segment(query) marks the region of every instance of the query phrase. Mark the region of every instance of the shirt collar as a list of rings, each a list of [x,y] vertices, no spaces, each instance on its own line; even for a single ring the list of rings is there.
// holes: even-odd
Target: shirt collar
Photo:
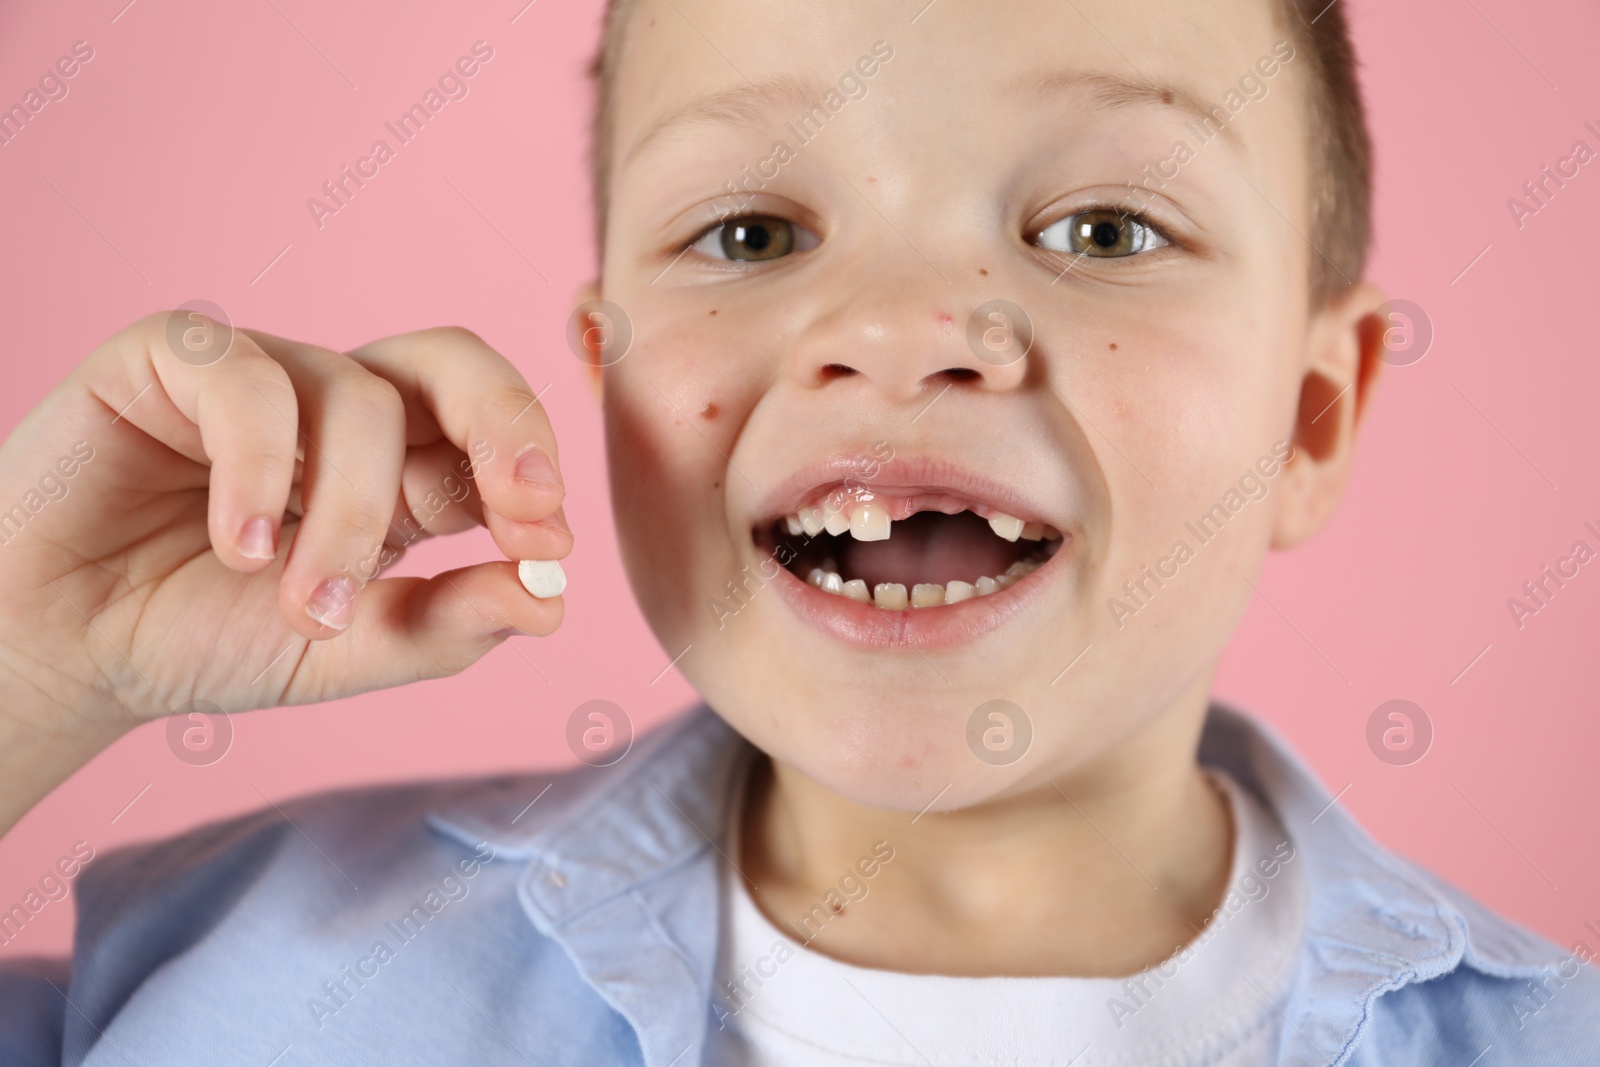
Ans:
[[[517,886],[523,909],[537,931],[561,945],[583,978],[634,1027],[647,1066],[698,1064],[709,1018],[720,914],[717,860],[726,829],[732,781],[756,750],[703,706],[678,724],[652,732],[612,767],[582,767],[539,777],[497,781],[469,801],[432,812],[428,821],[436,829],[468,844],[489,841],[499,858],[526,861]]]
[[[499,858],[527,861],[519,885],[524,910],[539,932],[561,944],[587,981],[636,1027],[648,1064],[697,1063],[709,1015],[720,910],[717,863],[731,807],[731,783],[756,750],[703,705],[676,725],[656,731],[614,766],[495,781],[428,818],[433,827],[468,844],[489,841]],[[1373,999],[1382,993],[1447,973],[1462,963],[1499,977],[1533,977],[1554,961],[1548,944],[1489,913],[1463,894],[1377,846],[1271,728],[1225,707],[1212,705],[1201,740],[1200,762],[1222,769],[1276,813],[1305,865],[1308,898],[1305,952],[1287,1009],[1285,1062],[1333,1063],[1354,1043]]]
[[[1308,900],[1305,951],[1286,1014],[1284,1063],[1338,1063],[1356,1040],[1374,999],[1382,993],[1444,975],[1463,963],[1498,977],[1533,977],[1554,960],[1548,944],[1488,912],[1464,894],[1377,845],[1272,728],[1223,706],[1213,705],[1201,740],[1200,761],[1221,768],[1275,811],[1305,865]]]

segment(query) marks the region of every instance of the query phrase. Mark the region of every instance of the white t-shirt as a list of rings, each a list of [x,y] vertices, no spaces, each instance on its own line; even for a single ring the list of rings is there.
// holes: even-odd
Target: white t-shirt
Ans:
[[[711,1025],[707,1062],[718,1067],[842,1067],[861,1064],[924,1067],[991,1065],[1246,1067],[1276,1063],[1286,1021],[1281,1013],[1303,931],[1306,893],[1292,844],[1276,818],[1226,776],[1210,771],[1229,800],[1236,832],[1228,888],[1220,909],[1193,942],[1161,964],[1128,978],[966,977],[908,974],[853,966],[812,951],[765,917],[732,867],[724,866],[724,916],[714,997],[722,1020]]]

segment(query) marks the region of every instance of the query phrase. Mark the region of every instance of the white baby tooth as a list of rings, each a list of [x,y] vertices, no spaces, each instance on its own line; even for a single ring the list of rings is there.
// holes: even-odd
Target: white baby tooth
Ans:
[[[977,595],[982,596],[991,594],[998,591],[1003,587],[993,578],[985,576],[978,579],[975,586]]]
[[[1020,536],[1024,539],[1038,541],[1044,538],[1045,525],[1040,522],[1024,522]]]
[[[829,534],[838,536],[850,529],[851,521],[849,516],[842,510],[832,510],[824,509],[824,527]]]
[[[996,535],[1009,541],[1015,541],[1022,535],[1024,524],[1023,520],[1001,513],[996,513],[988,519],[990,527]]]
[[[910,603],[913,608],[921,608],[942,605],[945,601],[945,590],[943,586],[936,584],[917,584],[912,587]]]
[[[518,563],[518,576],[521,583],[528,593],[539,599],[549,599],[561,595],[566,587],[566,579],[560,562],[552,560],[523,560]]]
[[[790,535],[797,536],[803,533],[804,529],[800,519],[797,515],[792,514],[785,517],[784,521],[787,531]]]
[[[807,536],[814,537],[824,529],[825,521],[820,509],[814,506],[802,509],[799,515],[803,531]]]
[[[843,583],[842,592],[848,598],[863,603],[872,603],[872,597],[864,580],[856,579]]]
[[[995,581],[1000,589],[1006,588],[1019,579],[1016,575],[1009,573],[1004,573],[996,577]]]
[[[825,572],[820,568],[812,568],[808,574],[807,579],[808,583],[818,588],[822,588]]]
[[[831,572],[827,572],[824,576],[820,587],[826,592],[837,594],[842,594],[843,588],[843,580],[839,574]]]
[[[974,585],[961,581],[952,581],[946,584],[944,601],[947,605],[973,598],[978,594]]]
[[[908,603],[906,587],[899,583],[879,583],[874,590],[874,601],[877,607],[887,610],[904,610]]]
[[[885,508],[879,504],[867,503],[857,506],[850,518],[850,533],[856,541],[876,541],[890,539],[891,521]]]

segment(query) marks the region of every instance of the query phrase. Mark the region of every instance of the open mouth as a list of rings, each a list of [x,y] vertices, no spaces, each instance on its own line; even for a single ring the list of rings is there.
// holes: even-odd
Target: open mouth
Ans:
[[[934,608],[996,593],[1028,577],[1060,550],[1066,540],[1060,531],[1041,521],[1023,519],[941,489],[897,489],[893,494],[856,486],[836,485],[821,489],[800,507],[755,529],[755,540],[797,577],[823,592],[893,612]]]

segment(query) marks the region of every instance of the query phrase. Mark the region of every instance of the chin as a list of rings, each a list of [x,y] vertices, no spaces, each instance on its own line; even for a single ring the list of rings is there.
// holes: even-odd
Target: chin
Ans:
[[[938,701],[888,697],[894,688],[887,687],[834,696],[825,703],[812,702],[820,697],[776,703],[747,695],[733,703],[710,701],[733,727],[771,758],[794,769],[846,800],[870,807],[912,813],[968,806],[1003,795],[1021,781],[1034,762],[1020,756],[1009,762],[982,748],[994,763],[979,758],[968,744],[972,711],[985,703],[982,699],[946,694]]]

